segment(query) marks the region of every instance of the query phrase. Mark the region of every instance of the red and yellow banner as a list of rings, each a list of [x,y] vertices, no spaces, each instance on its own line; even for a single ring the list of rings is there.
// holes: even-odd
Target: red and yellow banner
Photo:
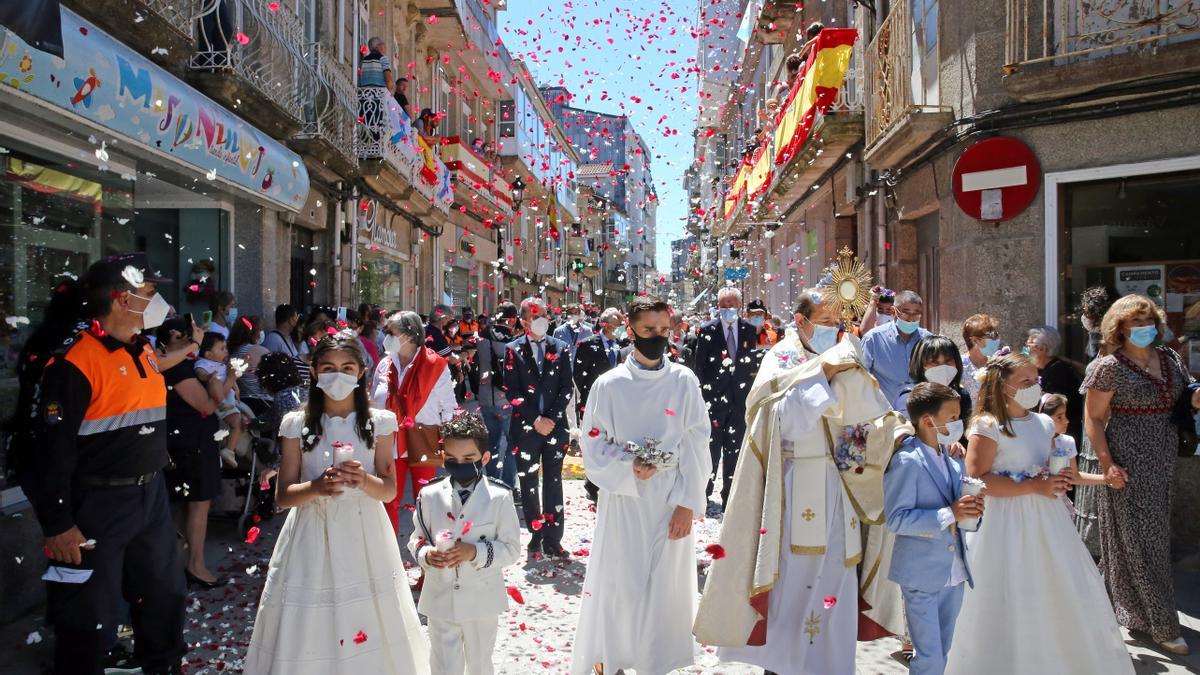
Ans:
[[[750,165],[750,170],[746,187],[750,198],[752,199],[768,188],[773,176],[773,158],[768,145],[764,145],[758,151]]]
[[[724,208],[725,216],[728,217],[734,210],[738,202],[746,191],[750,169],[750,164],[744,158],[739,166],[726,195]]]
[[[818,34],[798,77],[798,82],[794,83],[777,123],[774,139],[775,154],[774,163],[782,166],[792,159],[808,138],[817,115],[828,111],[841,87],[858,33],[857,29],[845,28],[839,29],[825,28]]]

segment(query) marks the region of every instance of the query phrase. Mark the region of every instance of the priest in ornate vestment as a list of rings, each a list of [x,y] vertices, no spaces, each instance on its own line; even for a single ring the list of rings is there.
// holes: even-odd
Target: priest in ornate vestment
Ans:
[[[820,292],[806,291],[796,309],[796,327],[765,357],[747,402],[747,433],[719,540],[726,556],[713,560],[693,630],[702,643],[719,646],[720,659],[753,664],[780,674],[853,675],[858,624],[858,583],[856,567],[862,559],[862,526],[883,521],[882,477],[893,449],[893,433],[902,419],[893,412],[863,363],[859,339],[847,333],[838,341],[836,313],[824,306]]]

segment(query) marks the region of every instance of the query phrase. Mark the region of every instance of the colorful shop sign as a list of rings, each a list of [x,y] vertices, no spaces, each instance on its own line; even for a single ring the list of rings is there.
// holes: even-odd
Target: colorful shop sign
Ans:
[[[64,7],[61,12],[65,59],[32,48],[7,29],[0,28],[0,80],[4,84],[96,123],[138,144],[168,154],[200,171],[210,180],[223,179],[293,212],[304,205],[309,187],[308,174],[300,157],[235,115]]]

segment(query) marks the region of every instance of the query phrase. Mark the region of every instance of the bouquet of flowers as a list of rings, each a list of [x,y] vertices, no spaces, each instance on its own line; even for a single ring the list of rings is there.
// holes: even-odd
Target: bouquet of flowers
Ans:
[[[981,480],[968,476],[964,476],[962,480],[963,484],[962,491],[963,496],[977,496],[981,494],[986,487],[985,483]],[[974,518],[972,519],[959,521],[958,526],[962,531],[977,531],[979,524],[980,518]]]
[[[834,459],[836,467],[841,473],[852,469],[857,473],[862,473],[866,462],[865,455],[867,444],[867,435],[871,425],[866,423],[845,427],[839,436],[834,449]]]
[[[647,438],[640,444],[630,441],[625,444],[624,451],[643,463],[661,469],[674,465],[676,454],[672,451],[665,451],[660,447],[661,441]]]
[[[353,460],[354,449],[352,444],[341,442],[335,442],[332,444],[333,450],[333,466],[337,466],[345,462]]]
[[[451,530],[440,530],[435,536],[433,544],[437,552],[442,553],[447,552],[455,546],[457,539]]]

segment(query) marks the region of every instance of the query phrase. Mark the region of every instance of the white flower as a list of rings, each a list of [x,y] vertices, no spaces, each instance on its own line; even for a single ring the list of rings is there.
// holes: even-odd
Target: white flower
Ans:
[[[144,283],[144,276],[141,270],[134,266],[128,265],[123,270],[121,274],[122,276],[128,283],[136,288],[141,287]]]
[[[249,365],[245,360],[238,358],[230,358],[230,366],[233,370],[236,378],[241,378],[249,367]]]

